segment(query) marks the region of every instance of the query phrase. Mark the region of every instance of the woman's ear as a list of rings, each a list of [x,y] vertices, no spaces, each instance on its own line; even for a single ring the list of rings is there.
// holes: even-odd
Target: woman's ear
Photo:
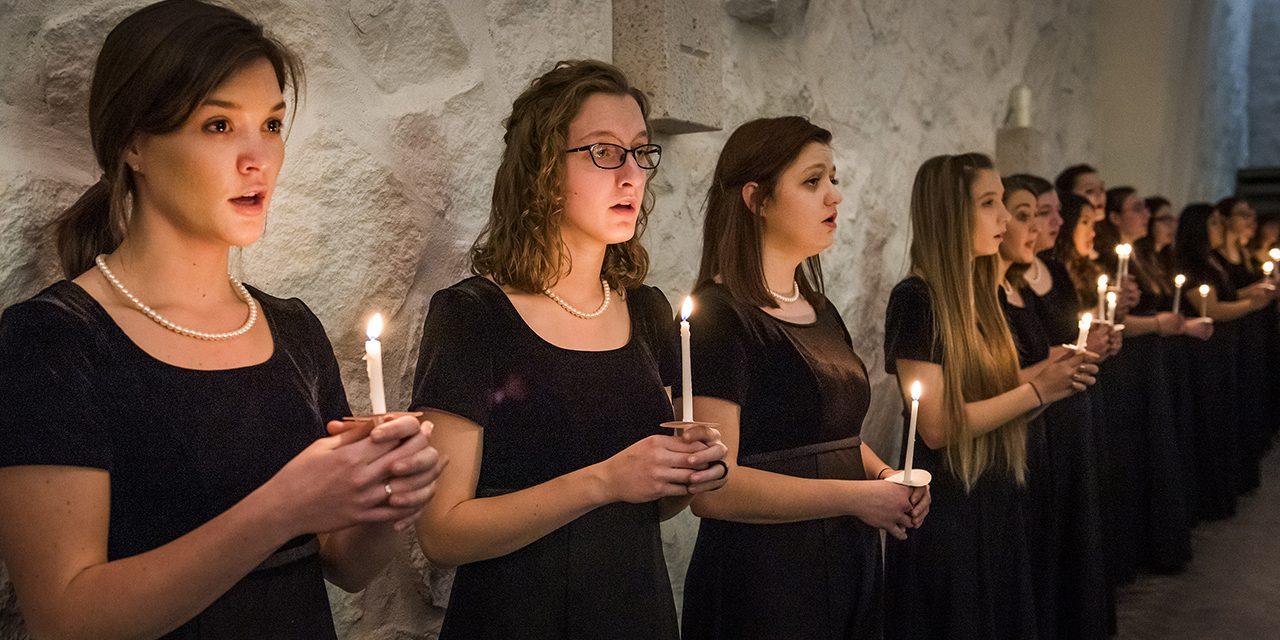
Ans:
[[[745,206],[756,215],[762,215],[755,201],[755,196],[759,187],[758,183],[752,182],[748,182],[742,186],[741,193]]]
[[[125,147],[123,156],[123,160],[129,167],[132,172],[141,174],[143,171],[141,160],[141,154],[139,150],[138,140],[136,138]]]

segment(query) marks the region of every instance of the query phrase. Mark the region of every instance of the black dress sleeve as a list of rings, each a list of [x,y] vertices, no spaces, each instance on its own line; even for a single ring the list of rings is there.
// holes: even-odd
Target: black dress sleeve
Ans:
[[[931,295],[923,280],[913,277],[900,282],[892,291],[886,312],[885,331],[885,372],[897,375],[896,361],[900,359],[942,364],[941,350],[935,342]]]
[[[718,398],[742,405],[746,398],[749,386],[749,375],[746,327],[731,303],[713,290],[709,291],[698,299],[700,306],[690,319],[691,363],[694,395]],[[678,385],[673,389],[674,395],[680,396],[680,389]]]
[[[290,301],[298,306],[300,312],[306,320],[308,335],[304,337],[304,342],[314,355],[317,368],[318,393],[317,398],[321,415],[326,422],[352,415],[349,403],[341,377],[340,367],[331,344],[320,320],[301,300],[295,299]]]
[[[483,301],[471,292],[449,287],[433,295],[425,322],[414,379],[413,396],[410,405],[413,410],[432,409],[455,414],[484,427],[488,425],[495,392],[493,371],[492,342],[488,334],[486,319],[493,315]]]
[[[50,303],[33,300],[9,308],[0,320],[0,467],[26,465],[61,465],[96,468],[111,471],[113,461],[110,432],[95,381],[97,377],[91,354],[93,329],[85,323]]]
[[[628,294],[632,301],[629,311],[638,315],[638,319],[643,321],[643,329],[648,345],[656,360],[663,386],[671,386],[679,384],[680,366],[680,344],[678,320],[674,316],[670,303],[660,289],[650,286],[642,286],[633,290]]]

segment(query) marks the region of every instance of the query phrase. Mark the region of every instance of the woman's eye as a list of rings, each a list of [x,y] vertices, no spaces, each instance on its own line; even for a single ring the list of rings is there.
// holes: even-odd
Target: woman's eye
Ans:
[[[820,178],[816,177],[812,177],[812,178],[806,180],[805,183],[812,186],[816,186]]]
[[[273,133],[281,133],[283,129],[283,124],[281,120],[277,119],[272,119],[267,122],[267,130]]]
[[[832,182],[830,183],[834,185],[838,185],[840,184],[840,180],[838,178],[832,177],[830,181]]]
[[[208,123],[205,127],[205,130],[214,133],[225,133],[229,128],[229,123],[225,120],[219,120]]]

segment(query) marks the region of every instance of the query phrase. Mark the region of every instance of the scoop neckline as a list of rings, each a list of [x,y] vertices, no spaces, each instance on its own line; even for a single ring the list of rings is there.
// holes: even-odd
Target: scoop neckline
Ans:
[[[262,320],[266,321],[272,342],[272,350],[268,358],[260,362],[236,367],[221,369],[198,369],[185,367],[162,360],[148,352],[135,342],[118,324],[102,304],[80,285],[72,280],[66,279],[62,281],[69,285],[74,295],[82,297],[88,301],[93,311],[109,328],[108,330],[125,343],[127,347],[145,360],[163,367],[182,372],[199,375],[208,374],[218,375],[223,374],[240,373],[269,366],[277,360],[280,353],[279,339],[271,313],[258,296],[254,295],[254,290],[246,284],[246,289],[255,299],[261,311]]]
[[[627,304],[628,322],[628,336],[626,342],[618,347],[602,350],[595,350],[573,349],[552,343],[537,332],[526,322],[501,286],[485,277],[477,275],[473,277],[483,282],[495,292],[501,300],[506,311],[521,329],[542,344],[557,351],[575,354],[607,354],[618,353],[630,348],[635,340],[636,332],[635,315],[629,303]]]
[[[806,323],[791,321],[776,317],[758,306],[738,302],[721,282],[713,282],[708,286],[713,286],[720,290],[727,298],[737,304],[741,304],[748,307],[771,320],[780,324],[797,328],[811,328],[817,326],[821,320],[821,312],[818,308],[814,308],[815,317],[813,321]]]

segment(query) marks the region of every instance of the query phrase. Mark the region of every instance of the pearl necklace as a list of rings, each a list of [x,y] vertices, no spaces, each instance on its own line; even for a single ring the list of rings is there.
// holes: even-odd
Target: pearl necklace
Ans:
[[[258,315],[258,306],[243,284],[228,274],[229,279],[237,294],[248,306],[248,316],[244,324],[234,331],[222,333],[209,333],[186,328],[170,321],[142,302],[122,284],[106,265],[104,255],[98,255],[95,259],[96,266],[108,281],[142,313],[165,328],[184,336],[207,341],[219,341],[237,337],[246,333],[255,325]]]
[[[793,280],[793,290],[789,296],[781,294],[770,289],[766,285],[766,288],[771,295],[781,302],[788,303],[796,302],[800,297],[800,291],[797,282]]]
[[[588,313],[575,308],[564,300],[549,288],[543,290],[543,294],[551,299],[566,311],[575,316],[584,319],[593,319],[599,317],[606,311],[610,304],[611,300],[611,289],[606,279],[601,280],[603,292],[603,303],[593,312]]]

